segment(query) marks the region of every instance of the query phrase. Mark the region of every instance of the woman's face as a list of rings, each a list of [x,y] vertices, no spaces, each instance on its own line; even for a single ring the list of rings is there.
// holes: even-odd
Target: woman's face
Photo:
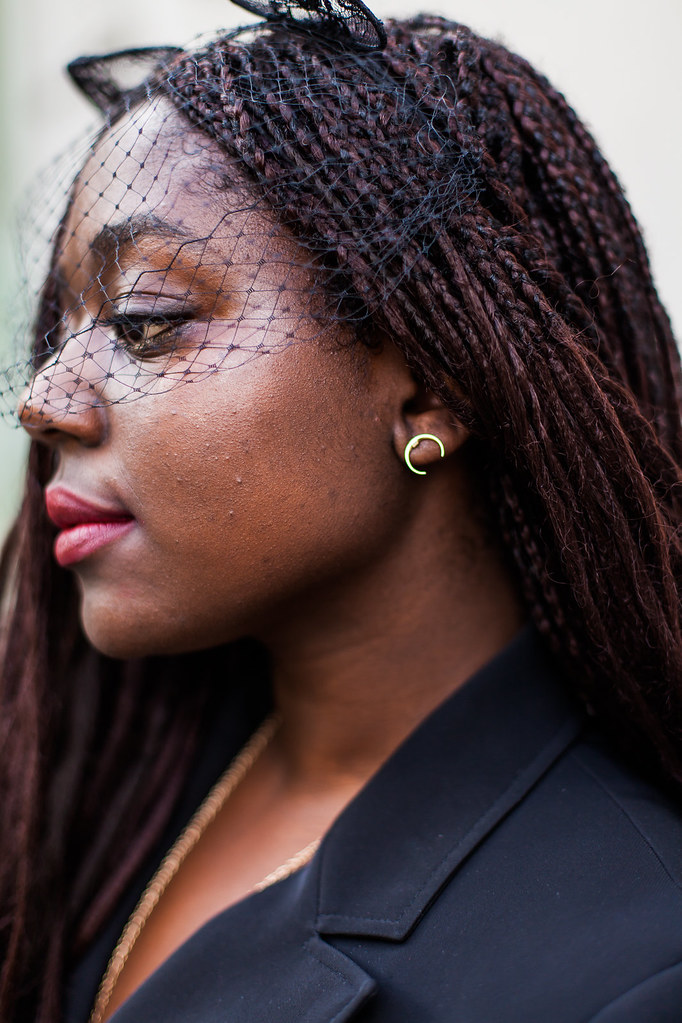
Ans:
[[[31,434],[55,449],[55,470],[47,489],[47,510],[59,528],[55,557],[75,573],[81,590],[83,626],[94,645],[112,656],[128,656],[198,649],[281,625],[300,608],[348,584],[389,547],[405,508],[404,471],[392,448],[392,427],[407,370],[391,348],[377,355],[347,344],[342,328],[325,325],[320,287],[300,248],[249,195],[215,146],[189,128],[163,100],[144,106],[100,142],[76,184],[57,267],[64,326],[61,347],[32,382],[21,415]]]

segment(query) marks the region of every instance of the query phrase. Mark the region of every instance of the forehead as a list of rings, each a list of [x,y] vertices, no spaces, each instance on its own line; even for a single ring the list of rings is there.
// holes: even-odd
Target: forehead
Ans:
[[[174,246],[189,259],[199,244],[205,256],[210,248],[218,248],[222,261],[233,259],[238,244],[242,259],[261,260],[267,250],[268,257],[292,259],[294,243],[246,179],[238,162],[180,115],[166,98],[160,97],[141,106],[114,125],[100,138],[74,184],[69,211],[64,226],[60,262],[70,268],[83,269],[85,251],[94,249],[101,262],[117,261],[124,248],[136,247],[142,254]]]

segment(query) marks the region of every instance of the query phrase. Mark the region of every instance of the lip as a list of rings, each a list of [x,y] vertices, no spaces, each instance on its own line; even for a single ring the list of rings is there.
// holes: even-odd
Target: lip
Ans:
[[[120,506],[107,504],[82,497],[62,488],[49,488],[45,493],[45,500],[48,517],[60,530],[54,544],[54,555],[60,566],[65,567],[79,562],[104,546],[113,542],[131,530],[136,520],[128,511]]]

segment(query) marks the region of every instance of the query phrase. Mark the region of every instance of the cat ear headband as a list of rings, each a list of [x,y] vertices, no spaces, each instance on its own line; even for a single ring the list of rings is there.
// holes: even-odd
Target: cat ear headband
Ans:
[[[359,0],[232,0],[235,4],[273,24],[282,24],[294,30],[304,31],[336,43],[345,48],[362,52],[369,52],[384,49],[387,39],[382,22]],[[185,51],[177,47],[147,47],[118,51],[107,55],[80,57],[69,64],[67,70],[74,83],[102,112],[111,115],[144,98],[154,71]]]
[[[248,11],[271,21],[284,23],[293,28],[303,28],[356,49],[369,51],[383,49],[387,42],[382,22],[373,14],[361,0],[231,0]]]

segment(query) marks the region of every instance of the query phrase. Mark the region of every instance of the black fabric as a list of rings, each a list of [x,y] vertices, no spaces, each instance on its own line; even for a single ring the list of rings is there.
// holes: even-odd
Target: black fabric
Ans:
[[[664,797],[618,762],[571,704],[555,664],[545,657],[536,634],[527,626],[504,651],[456,693],[410,736],[336,821],[312,862],[297,874],[219,914],[188,941],[115,1014],[116,1023],[343,1023],[681,1023],[682,1017],[682,816]]]
[[[331,41],[336,41],[359,50],[375,50],[385,48],[387,40],[383,24],[367,7],[361,0],[232,0],[239,6],[252,13],[273,21],[286,23],[288,27],[316,33]]]

